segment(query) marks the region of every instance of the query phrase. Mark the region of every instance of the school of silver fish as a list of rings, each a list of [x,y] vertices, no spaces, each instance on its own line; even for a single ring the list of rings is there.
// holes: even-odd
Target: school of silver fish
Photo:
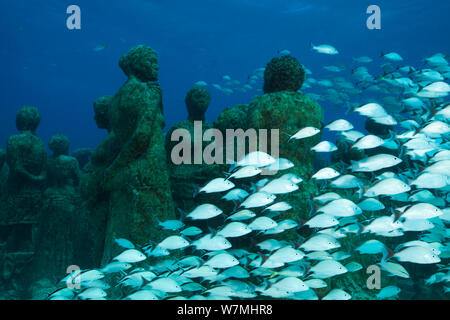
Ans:
[[[449,293],[450,269],[450,228],[449,188],[450,174],[450,105],[446,99],[450,93],[448,56],[439,53],[424,59],[424,67],[418,68],[403,64],[403,59],[397,52],[382,54],[381,76],[373,76],[365,65],[375,61],[369,57],[352,58],[359,65],[351,70],[351,80],[340,77],[317,79],[308,76],[304,89],[317,89],[319,93],[309,93],[313,98],[342,106],[391,130],[390,138],[356,131],[351,122],[345,119],[336,119],[322,128],[306,127],[291,135],[287,143],[295,143],[301,139],[305,141],[325,130],[335,133],[337,138],[345,140],[351,149],[366,150],[385,150],[345,165],[338,163],[319,169],[308,178],[289,173],[294,164],[287,159],[276,159],[263,152],[252,152],[236,163],[230,174],[210,180],[198,193],[219,193],[224,200],[236,203],[234,212],[223,212],[220,203],[202,203],[180,219],[159,222],[159,226],[174,233],[160,242],[142,247],[125,239],[115,239],[122,252],[100,269],[80,271],[62,278],[61,289],[49,295],[49,299],[117,299],[140,300],[181,299],[319,299],[316,290],[322,290],[322,300],[347,300],[353,298],[345,287],[330,287],[330,279],[346,277],[356,272],[364,272],[367,267],[358,262],[362,255],[372,255],[376,264],[390,277],[410,279],[408,268],[415,264],[433,265],[434,273],[425,280],[425,285],[440,286],[445,295]],[[293,209],[289,203],[282,200],[283,195],[298,192],[305,179],[314,179],[320,186],[320,194],[311,195],[311,212],[305,221],[279,218],[280,213]],[[307,228],[311,235],[296,242],[275,239],[288,230],[299,230]],[[395,298],[402,292],[399,286],[391,285],[374,292],[375,299]],[[311,148],[311,152],[329,153],[338,149],[333,142],[324,140]],[[256,177],[271,166],[282,173],[275,176],[264,176],[251,188],[247,187],[246,180]],[[212,219],[223,221],[218,228],[206,230],[190,223]],[[338,51],[330,45],[311,46],[321,54],[338,55]],[[230,240],[252,238],[252,245],[234,247]],[[335,65],[323,68],[332,73],[345,72],[345,65]],[[378,96],[361,104],[361,93],[373,93]],[[354,246],[346,251],[342,245],[349,237]],[[255,81],[264,70],[259,68],[249,80]],[[79,283],[80,289],[65,285]],[[232,82],[230,76],[224,76],[225,81]],[[280,54],[291,54],[285,50]]]

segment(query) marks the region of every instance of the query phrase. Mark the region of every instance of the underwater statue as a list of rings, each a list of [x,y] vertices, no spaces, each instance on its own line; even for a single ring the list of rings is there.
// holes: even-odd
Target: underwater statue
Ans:
[[[188,119],[177,123],[172,126],[166,135],[165,142],[165,146],[170,174],[172,193],[175,202],[178,208],[187,211],[194,209],[199,200],[205,200],[203,195],[199,195],[195,198],[193,197],[196,192],[197,187],[203,185],[209,180],[222,173],[221,165],[215,164],[194,164],[193,158],[194,156],[191,152],[191,160],[189,164],[175,164],[172,160],[172,151],[178,140],[172,142],[172,135],[175,130],[180,129],[184,129],[188,131],[191,139],[191,150],[194,150],[194,141],[195,137],[194,128],[194,122],[201,123],[201,132],[197,133],[202,137],[196,137],[201,140],[205,131],[212,128],[212,124],[205,121],[205,114],[209,106],[211,98],[209,93],[203,86],[193,86],[187,93],[185,99],[185,103],[188,113]]]
[[[213,122],[214,128],[218,128],[221,132],[225,133],[227,129],[243,129],[248,127],[247,120],[248,108],[248,104],[240,104],[235,106],[224,109],[219,115],[217,119]]]
[[[6,189],[6,184],[8,176],[8,172],[9,170],[7,166],[6,164],[5,166],[6,158],[6,151],[2,149],[0,149],[0,199],[4,196]]]
[[[37,109],[33,107],[23,107],[18,111],[16,119],[16,126],[20,133],[9,138],[7,142],[7,156],[6,160],[10,171],[8,179],[8,200],[11,211],[7,217],[0,216],[0,220],[6,220],[10,223],[13,221],[28,221],[33,222],[37,221],[40,205],[41,195],[46,183],[46,167],[47,155],[44,144],[40,138],[35,133],[40,121],[40,115]]]
[[[82,171],[83,169],[87,163],[89,163],[90,160],[92,156],[93,151],[91,149],[85,148],[81,148],[73,151],[71,155],[78,160],[79,166]]]
[[[76,158],[69,156],[69,139],[63,135],[57,134],[50,138],[49,149],[54,153],[48,160],[47,168],[48,174],[48,188],[44,191],[42,213],[38,224],[32,268],[32,298],[37,299],[45,298],[47,293],[52,290],[57,283],[58,276],[66,272],[68,267],[75,264],[83,268],[93,265],[92,256],[92,247],[87,220],[87,213],[79,192],[80,172],[78,162]]]
[[[19,110],[16,117],[16,126],[20,133],[12,136],[7,140],[6,160],[9,171],[5,194],[0,204],[0,242],[4,242],[3,259],[0,257],[1,283],[6,286],[6,290],[13,289],[18,292],[27,286],[23,270],[28,267],[33,255],[35,237],[42,206],[42,198],[47,182],[47,153],[43,142],[35,133],[40,121],[39,111],[34,107],[26,106]]]
[[[105,171],[112,163],[120,151],[120,146],[116,143],[115,134],[111,130],[108,115],[112,98],[112,96],[105,96],[97,99],[94,103],[94,119],[99,129],[104,129],[108,131],[108,135],[92,153],[90,160],[82,169],[86,173],[81,176],[80,189],[83,198],[86,202],[89,212],[89,227],[91,231],[90,236],[92,240],[93,251],[93,258],[97,265],[100,264],[103,255],[107,220],[109,209],[109,193],[105,190],[104,175]]]
[[[107,97],[95,104],[96,120],[99,128],[106,128],[110,134],[93,153],[91,161],[86,167],[86,175],[82,183],[82,192],[90,204],[90,210],[99,205],[106,210],[106,234],[103,259],[108,261],[116,248],[114,240],[118,238],[126,238],[142,245],[147,244],[149,240],[157,241],[164,235],[156,228],[158,219],[163,220],[174,217],[174,211],[162,131],[165,124],[163,113],[161,88],[157,82],[159,69],[156,52],[147,46],[138,46],[131,49],[130,52],[120,58],[119,65],[128,78],[126,82],[113,97]]]
[[[274,58],[267,64],[264,75],[264,94],[255,98],[249,105],[248,118],[248,127],[256,129],[280,129],[279,146],[279,157],[289,159],[295,165],[290,172],[304,178],[300,190],[297,194],[286,196],[285,200],[294,208],[285,214],[286,218],[297,219],[303,219],[307,217],[311,208],[308,200],[315,192],[317,187],[313,181],[308,181],[308,176],[313,170],[313,165],[316,154],[309,149],[321,140],[320,134],[305,140],[289,140],[287,135],[293,135],[300,129],[306,127],[313,127],[320,128],[323,118],[323,111],[319,104],[312,99],[299,92],[305,79],[305,72],[302,65],[296,58],[288,56]],[[270,151],[272,147],[269,140],[268,150]],[[280,170],[279,175],[284,173]]]

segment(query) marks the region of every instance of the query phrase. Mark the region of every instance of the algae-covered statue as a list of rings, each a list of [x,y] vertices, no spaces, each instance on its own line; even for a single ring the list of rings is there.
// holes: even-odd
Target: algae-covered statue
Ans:
[[[47,154],[44,144],[35,132],[40,122],[40,113],[35,107],[27,106],[19,110],[16,117],[16,126],[20,133],[12,136],[7,140],[6,161],[9,171],[4,198],[0,203],[0,242],[4,242],[3,257],[0,261],[1,265],[0,283],[6,286],[6,291],[12,288],[17,292],[26,287],[27,281],[24,270],[28,267],[33,255],[35,237],[42,206],[42,197],[47,181]]]
[[[287,212],[286,216],[295,219],[299,217],[306,218],[310,210],[308,199],[316,190],[314,183],[307,181],[309,173],[313,171],[313,165],[316,154],[309,149],[320,141],[320,135],[299,141],[288,141],[289,137],[285,134],[294,135],[299,129],[310,126],[320,128],[323,117],[323,109],[313,100],[297,91],[301,89],[305,76],[305,71],[296,58],[289,56],[283,56],[271,60],[266,67],[264,77],[264,94],[255,98],[248,107],[247,127],[255,129],[279,129],[280,133],[279,140],[279,157],[291,160],[296,166],[289,171],[296,174],[303,178],[299,192],[283,197],[295,208]],[[268,152],[272,150],[272,143],[268,140]]]
[[[68,267],[75,264],[85,268],[93,264],[91,240],[88,235],[90,231],[87,224],[87,215],[79,191],[80,171],[77,159],[68,155],[70,141],[65,135],[57,134],[50,138],[49,147],[53,154],[48,160],[48,187],[43,194],[43,209],[38,225],[38,230],[36,238],[35,253],[33,260],[32,295],[35,299],[46,298],[45,294],[57,284],[58,277],[66,272]]]
[[[196,192],[196,188],[204,184],[209,180],[222,174],[221,166],[217,164],[205,164],[202,159],[201,163],[194,163],[194,152],[191,152],[190,163],[174,163],[172,158],[174,155],[174,148],[179,142],[178,137],[174,137],[173,133],[177,130],[186,130],[187,135],[190,139],[191,149],[203,155],[203,144],[200,151],[194,147],[194,139],[202,141],[205,131],[212,128],[212,124],[205,121],[205,114],[209,106],[211,98],[209,93],[204,87],[198,86],[194,86],[186,93],[185,103],[188,113],[188,119],[177,123],[172,126],[166,135],[165,144],[165,148],[167,153],[168,165],[170,169],[170,175],[173,197],[177,207],[183,210],[188,211],[192,210],[199,202],[207,199],[202,195],[195,199],[193,197]],[[198,126],[194,132],[194,124]]]
[[[71,156],[77,159],[79,164],[80,169],[83,170],[87,163],[89,163],[90,160],[92,156],[92,150],[87,148],[79,148],[81,149],[77,149],[72,152]]]
[[[115,135],[110,126],[108,114],[110,107],[112,96],[104,96],[97,99],[94,103],[94,119],[99,129],[104,129],[108,131],[108,135],[92,153],[90,161],[83,167],[85,174],[81,177],[80,190],[83,198],[89,210],[89,217],[90,239],[92,239],[93,252],[94,256],[93,258],[97,265],[100,264],[103,255],[107,221],[109,209],[109,194],[106,190],[104,177],[106,169],[110,166],[120,151],[120,147],[116,142]]]
[[[41,193],[45,187],[46,179],[46,167],[47,155],[44,144],[40,138],[35,133],[40,121],[40,115],[38,110],[34,107],[23,107],[18,111],[16,119],[16,126],[20,133],[9,138],[7,142],[7,163],[10,170],[8,180],[8,189],[11,212],[9,217],[0,217],[0,220],[7,220],[10,224],[13,220],[18,221],[28,221],[32,222],[36,221],[41,198]]]
[[[9,170],[7,185],[7,210],[1,210],[0,215],[0,223],[12,224],[19,223],[34,223],[38,220],[41,205],[42,193],[45,188],[47,175],[46,173],[47,155],[43,141],[35,134],[35,132],[40,122],[40,115],[38,110],[34,107],[27,106],[20,109],[17,114],[16,119],[16,126],[20,133],[12,136],[7,140],[6,160]]]
[[[2,149],[0,149],[0,200],[5,195],[7,178],[9,169],[8,168],[6,164],[5,166],[6,158],[6,151]]]
[[[109,130],[109,135],[93,153],[91,161],[85,168],[86,174],[82,184],[82,192],[92,211],[101,203],[101,208],[106,209],[106,235],[103,259],[109,260],[116,250],[114,238],[126,238],[138,244],[146,244],[150,240],[158,241],[163,235],[157,227],[157,221],[174,217],[174,211],[162,131],[165,124],[163,113],[161,88],[157,82],[159,69],[156,52],[147,46],[137,46],[119,60],[119,65],[129,78],[114,96],[104,98],[95,104],[96,120],[99,127]]]

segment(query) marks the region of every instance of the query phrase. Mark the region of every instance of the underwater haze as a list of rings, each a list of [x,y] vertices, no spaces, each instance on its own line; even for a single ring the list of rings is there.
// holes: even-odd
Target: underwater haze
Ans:
[[[94,148],[104,138],[93,122],[92,102],[101,94],[113,94],[125,78],[122,73],[112,71],[120,56],[136,44],[149,45],[158,52],[160,65],[160,82],[163,89],[167,127],[185,118],[184,93],[197,81],[220,82],[224,74],[244,82],[255,68],[262,67],[280,50],[288,49],[304,64],[317,73],[324,74],[322,66],[335,61],[326,56],[317,56],[310,49],[310,42],[330,43],[338,46],[341,53],[336,61],[351,64],[351,58],[366,55],[377,59],[382,52],[395,51],[404,55],[410,63],[421,63],[421,59],[436,52],[448,52],[450,44],[444,35],[450,28],[449,19],[442,19],[442,13],[450,8],[448,1],[440,0],[425,1],[415,0],[377,1],[382,10],[382,30],[368,30],[366,26],[366,10],[372,1],[299,1],[291,0],[237,1],[142,1],[76,1],[82,10],[82,29],[78,31],[68,30],[65,25],[67,7],[73,3],[69,1],[1,1],[1,25],[3,44],[0,52],[3,71],[0,76],[3,87],[1,98],[2,112],[0,131],[1,147],[5,146],[6,138],[15,131],[13,118],[20,106],[32,104],[39,108],[42,115],[42,124],[38,130],[45,142],[54,134],[62,132],[70,138],[72,150],[84,147]],[[211,89],[212,101],[207,114],[207,120],[215,119],[223,108],[239,103],[248,103],[256,92],[226,95]],[[103,51],[95,52],[96,46],[107,46]]]
[[[1,1],[0,187],[0,300],[231,300],[266,299],[319,300],[392,300],[449,299],[450,277],[450,195],[450,84],[449,1],[394,0],[367,1],[297,0],[129,0],[56,0],[34,1]]]

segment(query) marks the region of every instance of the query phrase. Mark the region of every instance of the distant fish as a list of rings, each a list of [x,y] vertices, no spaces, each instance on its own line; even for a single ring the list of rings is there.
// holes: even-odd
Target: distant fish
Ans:
[[[355,161],[351,160],[351,165],[350,167],[353,172],[372,172],[380,170],[386,168],[395,166],[401,163],[402,161],[401,159],[395,156],[388,154],[376,154],[378,155],[371,156],[359,161]]]
[[[220,235],[226,238],[235,237],[240,237],[245,235],[251,232],[252,230],[243,223],[239,222],[231,222],[219,231],[218,230],[217,235]]]
[[[223,178],[215,178],[207,183],[207,184],[198,191],[198,193],[202,193],[202,192],[207,194],[212,193],[227,191],[235,187],[234,183],[230,181]]]
[[[367,56],[360,56],[362,57],[354,58],[353,59],[354,61],[360,63],[370,63],[374,60],[373,59]]]
[[[369,103],[358,107],[354,109],[354,111],[359,113],[360,115],[369,117],[376,118],[384,117],[388,115],[385,109],[380,105],[376,103]]]
[[[344,291],[340,289],[332,289],[324,298],[323,296],[322,300],[347,300],[351,299],[351,295]]]
[[[388,178],[383,180],[371,186],[364,194],[364,196],[369,197],[375,197],[381,195],[395,195],[406,192],[410,191],[411,187],[406,183],[398,179],[394,178]]]
[[[450,93],[450,87],[447,83],[442,81],[438,81],[428,85],[420,90],[417,94],[418,97],[427,98],[442,98],[448,96]]]
[[[311,49],[319,53],[331,55],[335,55],[339,53],[337,49],[330,45],[324,44],[316,46],[315,45],[311,43]]]
[[[267,230],[273,228],[277,226],[277,224],[275,221],[268,217],[263,216],[257,218],[251,223],[247,226],[252,230],[259,231]]]
[[[198,235],[202,233],[202,230],[200,228],[193,226],[191,226],[181,231],[180,234],[184,236],[194,236]]]
[[[341,174],[334,169],[330,167],[325,167],[327,168],[323,168],[316,172],[311,178],[319,180],[324,180],[333,179],[339,176]]]
[[[108,47],[105,45],[97,45],[97,46],[93,48],[94,53],[95,52],[99,52],[102,51]]]
[[[204,87],[208,85],[205,81],[198,81],[194,84],[197,86],[203,86]]]
[[[223,199],[231,201],[241,201],[246,198],[249,194],[248,192],[244,190],[239,188],[236,188],[231,190],[221,198]]]
[[[286,170],[291,168],[294,167],[294,162],[293,164],[290,160],[283,158],[278,158],[274,163],[264,168],[267,170],[272,171],[277,171]]]
[[[265,192],[269,194],[282,194],[289,193],[295,191],[299,189],[298,185],[287,179],[279,178],[274,180],[273,180],[268,183],[262,188],[261,188],[260,192]]]
[[[126,239],[122,238],[119,238],[114,240],[117,245],[123,248],[128,249],[133,249],[135,248],[134,244],[130,241]]]
[[[249,166],[253,166],[258,168],[267,166],[272,164],[276,162],[276,159],[274,158],[270,155],[264,152],[260,151],[256,151],[250,153],[246,155],[240,160],[236,163],[236,166],[240,167]]]
[[[300,130],[289,138],[289,142],[292,138],[293,139],[297,140],[307,138],[315,135],[319,133],[320,131],[321,130],[314,127],[306,127],[301,129]]]
[[[263,211],[267,210],[272,211],[276,211],[280,212],[285,211],[292,209],[292,207],[289,203],[285,202],[279,202],[265,208]]]
[[[223,213],[223,211],[214,205],[210,204],[201,204],[188,214],[187,217],[192,219],[193,220],[205,220],[213,218]]]
[[[443,54],[438,53],[424,59],[427,64],[431,66],[444,66],[448,65],[448,63],[446,59],[444,54]]]
[[[141,252],[135,249],[129,249],[112,259],[119,261],[117,262],[130,263],[134,263],[142,261],[148,258]]]
[[[397,295],[400,293],[401,289],[396,286],[386,286],[388,287],[384,287],[377,295],[377,298],[380,299],[384,299],[392,297]]]
[[[410,276],[406,269],[401,265],[397,263],[389,262],[381,262],[380,264],[381,268],[383,271],[387,271],[392,276],[396,276],[402,278],[409,278]]]
[[[169,236],[159,243],[157,246],[158,247],[162,249],[169,250],[175,250],[184,248],[188,246],[189,246],[189,242],[185,239],[179,236]]]
[[[103,289],[99,288],[89,288],[78,294],[78,296],[77,297],[83,300],[99,300],[107,296],[107,294]]]
[[[374,135],[366,135],[357,141],[352,147],[352,148],[356,148],[362,150],[376,148],[384,144],[384,140]]]
[[[403,59],[398,53],[394,52],[391,52],[387,53],[382,53],[384,54],[380,55],[388,60],[396,62],[403,61]]]
[[[265,192],[261,191],[253,194],[248,197],[240,206],[241,206],[247,209],[251,208],[255,208],[265,206],[270,204],[273,203],[276,197],[275,195]]]
[[[325,279],[330,278],[337,275],[343,274],[348,272],[348,271],[342,264],[337,261],[333,260],[325,260],[320,262],[316,265],[314,266],[309,270],[313,273],[313,277],[321,279]]]
[[[157,220],[159,226],[166,230],[170,230],[175,231],[181,229],[183,226],[184,228],[184,223],[182,221],[178,220],[167,220],[163,222]]]
[[[309,226],[311,228],[327,228],[335,226],[339,224],[338,220],[332,216],[324,213],[320,214],[318,214],[313,217],[306,222],[305,221],[305,225]]]
[[[437,263],[441,261],[441,259],[429,249],[425,247],[419,246],[413,246],[409,247],[404,248],[406,249],[401,249],[399,252],[395,253],[393,257],[397,259],[402,262],[408,262],[420,264],[433,264]]]
[[[333,121],[326,126],[324,127],[331,131],[348,131],[352,129],[353,129],[353,125],[351,123],[344,119],[340,119]]]
[[[325,66],[322,68],[328,71],[338,73],[343,71],[344,69],[340,67],[332,65],[328,66]]]
[[[311,146],[311,150],[318,152],[322,152],[324,153],[336,151],[337,149],[336,145],[335,145],[331,142],[327,141],[323,141],[312,147]]]
[[[250,219],[256,216],[256,214],[249,210],[245,209],[240,211],[239,211],[228,217],[227,220],[237,221],[241,221]]]

